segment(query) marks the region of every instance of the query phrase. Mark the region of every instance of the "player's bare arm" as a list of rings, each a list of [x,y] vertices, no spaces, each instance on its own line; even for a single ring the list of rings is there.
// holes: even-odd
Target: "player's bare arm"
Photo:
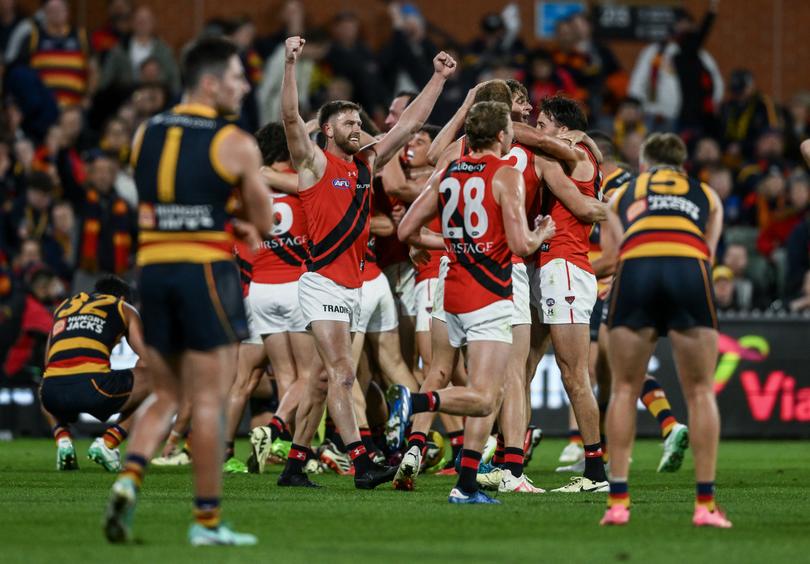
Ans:
[[[584,158],[587,158],[584,151],[578,148],[567,141],[552,135],[544,133],[538,129],[522,123],[514,122],[514,140],[519,143],[538,150],[560,161],[568,164],[575,163]]]
[[[438,215],[438,189],[444,170],[436,171],[431,177],[425,189],[408,209],[401,221],[397,230],[398,239],[415,247],[425,249],[444,250],[444,244],[442,236],[422,228],[429,222]]]
[[[375,214],[370,219],[370,232],[374,235],[385,237],[392,235],[396,232],[396,227],[392,219],[383,214]]]
[[[461,143],[454,139],[458,133],[459,130],[463,128],[467,114],[474,103],[475,95],[479,88],[487,82],[483,82],[470,89],[463,103],[450,120],[445,125],[436,136],[432,142],[427,154],[427,158],[428,162],[434,165],[438,162],[442,154],[446,148],[455,143]]]
[[[801,153],[804,159],[807,166],[810,166],[810,138],[801,143],[800,147]]]
[[[709,188],[708,190],[711,200],[711,204],[706,229],[705,236],[706,242],[710,252],[709,263],[713,263],[716,257],[716,252],[720,237],[722,233],[723,223],[723,207],[721,199],[713,189]]]
[[[260,171],[261,175],[267,186],[274,191],[290,194],[296,194],[298,190],[298,175],[279,171],[270,166],[261,166]]]
[[[319,181],[324,173],[326,165],[326,158],[321,149],[311,142],[307,129],[307,125],[299,113],[297,84],[295,74],[295,66],[298,59],[306,42],[303,38],[296,36],[287,39],[285,45],[285,68],[282,83],[282,102],[281,107],[282,121],[293,166],[299,173],[299,189],[304,190],[311,187]]]
[[[407,178],[398,158],[394,158],[384,165],[381,175],[384,190],[386,194],[407,203],[413,202],[421,192],[423,186],[422,182],[412,180]]]
[[[538,177],[543,179],[551,191],[569,211],[577,217],[580,221],[594,223],[604,220],[606,216],[606,205],[595,198],[584,196],[567,176],[558,162],[550,158],[538,155],[535,160],[537,168]]]
[[[135,308],[128,303],[124,303],[124,315],[127,326],[127,341],[130,347],[140,359],[142,363],[146,363],[146,347],[143,335],[143,325],[139,314]]]
[[[558,138],[569,142],[573,147],[579,143],[582,143],[589,149],[596,159],[598,163],[602,163],[604,159],[600,149],[594,140],[583,131],[575,130],[572,130],[561,133]]]
[[[501,167],[495,174],[492,180],[494,196],[501,208],[506,237],[510,250],[517,255],[522,257],[534,253],[544,241],[550,239],[556,230],[550,215],[541,219],[533,229],[527,224],[525,206],[525,186],[523,175],[515,169],[510,167]]]
[[[382,166],[395,156],[398,152],[423,125],[443,89],[446,79],[456,70],[456,61],[446,53],[442,51],[433,58],[434,72],[430,80],[420,93],[404,111],[396,125],[375,145],[374,152],[376,153],[375,166]]]

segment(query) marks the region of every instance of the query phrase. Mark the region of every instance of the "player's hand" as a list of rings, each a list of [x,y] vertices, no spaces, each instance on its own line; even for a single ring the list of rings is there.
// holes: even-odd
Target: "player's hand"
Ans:
[[[427,265],[430,261],[431,256],[429,252],[425,249],[418,248],[414,247],[410,247],[409,255],[411,262],[415,265]]]
[[[299,36],[294,36],[287,39],[285,43],[285,59],[287,63],[294,64],[300,56],[306,41],[306,40]]]
[[[586,136],[585,132],[577,130],[571,130],[565,132],[558,135],[559,138],[567,141],[573,146],[583,141]]]
[[[263,238],[256,227],[251,223],[235,219],[232,221],[233,231],[237,238],[245,242],[251,249],[255,249],[261,246]]]
[[[396,226],[398,227],[400,223],[406,212],[406,209],[402,204],[398,204],[392,207],[391,218]]]
[[[556,226],[550,214],[545,216],[537,216],[534,221],[535,233],[540,236],[543,241],[547,241],[553,237],[556,231]]]
[[[455,70],[457,65],[455,60],[450,55],[443,51],[441,51],[435,56],[433,60],[434,72],[440,75],[444,78],[448,78]]]

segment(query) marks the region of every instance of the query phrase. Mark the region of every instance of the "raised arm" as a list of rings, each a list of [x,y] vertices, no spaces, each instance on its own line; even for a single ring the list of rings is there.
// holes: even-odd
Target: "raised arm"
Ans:
[[[591,223],[599,222],[605,219],[607,215],[606,205],[593,197],[587,197],[580,192],[568,176],[567,177],[557,161],[537,155],[536,159],[543,179],[551,191],[569,211],[581,221]]]
[[[510,167],[501,167],[495,174],[492,180],[494,194],[501,208],[505,233],[510,250],[515,254],[522,257],[534,253],[544,241],[552,237],[555,230],[553,220],[548,216],[544,218],[535,225],[533,231],[529,226],[526,219],[525,202],[525,184],[521,173]]]
[[[385,193],[390,196],[395,197],[403,202],[410,203],[414,201],[420,194],[423,186],[422,182],[407,179],[398,158],[390,160],[383,168],[381,176]]]
[[[433,165],[437,163],[442,153],[449,145],[453,143],[458,133],[463,127],[468,113],[473,104],[476,92],[481,85],[481,83],[468,91],[468,93],[463,103],[450,120],[445,125],[433,140],[427,154],[427,161]]]
[[[375,146],[376,156],[376,167],[382,166],[386,163],[410,140],[411,136],[421,128],[431,111],[443,89],[446,80],[454,71],[457,63],[446,52],[440,52],[433,60],[434,72],[430,80],[420,93],[405,110],[397,123]]]
[[[305,39],[296,36],[287,39],[285,45],[285,65],[282,86],[281,114],[288,146],[294,168],[300,172],[304,172],[306,177],[302,179],[304,188],[308,188],[320,179],[325,169],[325,156],[310,140],[307,130],[307,126],[299,113],[298,94],[295,71],[295,66],[305,44]]]
[[[397,233],[399,239],[415,247],[429,249],[444,250],[444,243],[441,237],[427,230],[421,228],[438,215],[438,189],[444,170],[437,170],[430,178],[425,189],[408,209],[398,226]]]
[[[536,128],[522,123],[513,122],[515,141],[524,145],[537,149],[558,160],[568,163],[573,163],[579,160],[582,155],[580,150],[573,146],[568,141],[543,133]]]

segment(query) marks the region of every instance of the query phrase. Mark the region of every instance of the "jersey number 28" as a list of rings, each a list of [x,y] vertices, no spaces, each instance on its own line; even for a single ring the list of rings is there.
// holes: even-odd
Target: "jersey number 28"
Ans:
[[[483,178],[477,177],[471,177],[467,179],[462,187],[459,181],[453,177],[447,177],[441,183],[439,189],[441,193],[447,197],[446,204],[442,212],[442,226],[444,236],[450,239],[462,239],[465,233],[473,238],[479,238],[487,232],[488,226],[488,216],[483,204],[485,195],[485,183]],[[450,226],[451,218],[458,208],[459,200],[463,197],[464,206],[463,212],[464,222],[464,227]]]

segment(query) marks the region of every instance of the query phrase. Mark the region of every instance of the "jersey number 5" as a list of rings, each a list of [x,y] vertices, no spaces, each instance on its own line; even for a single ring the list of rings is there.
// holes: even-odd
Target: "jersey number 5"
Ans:
[[[442,226],[444,236],[450,239],[462,239],[465,233],[475,239],[479,238],[487,232],[488,226],[488,218],[486,210],[483,205],[485,194],[485,181],[479,177],[470,177],[465,182],[463,188],[458,180],[453,177],[447,177],[441,183],[439,189],[441,193],[447,195],[446,204],[442,211]],[[464,209],[463,208],[464,227],[451,226],[450,222],[458,207],[459,201],[463,195]]]

